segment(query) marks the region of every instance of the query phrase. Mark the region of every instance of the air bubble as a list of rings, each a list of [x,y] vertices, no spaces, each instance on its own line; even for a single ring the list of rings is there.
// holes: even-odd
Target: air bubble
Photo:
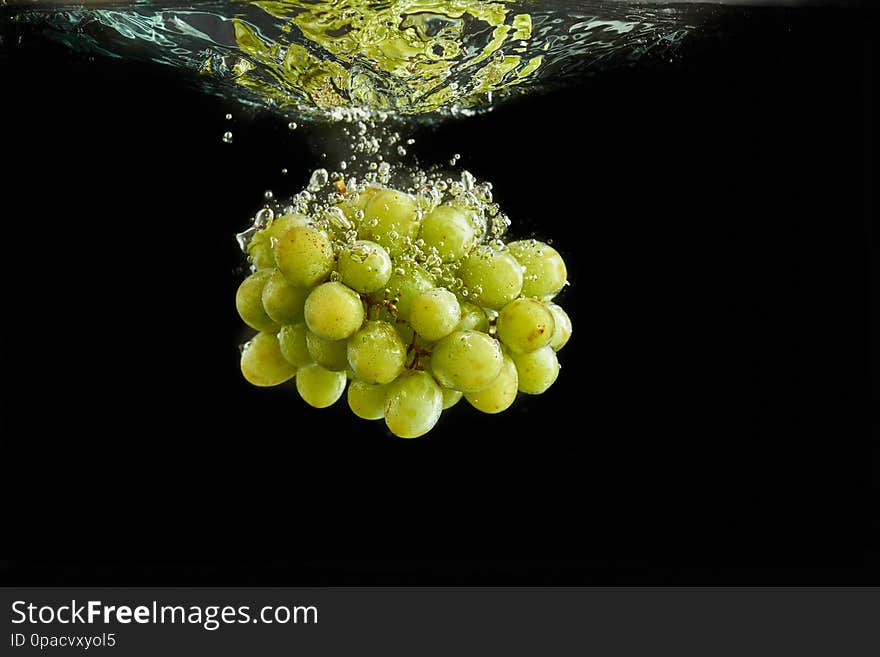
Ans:
[[[233,134],[231,131],[227,131],[223,133],[222,138],[223,143],[232,143],[233,141]]]
[[[270,208],[263,208],[256,214],[254,222],[254,226],[260,229],[264,228],[274,217],[274,211]]]
[[[326,169],[320,168],[314,171],[311,176],[307,188],[309,192],[317,192],[328,183],[329,175]]]

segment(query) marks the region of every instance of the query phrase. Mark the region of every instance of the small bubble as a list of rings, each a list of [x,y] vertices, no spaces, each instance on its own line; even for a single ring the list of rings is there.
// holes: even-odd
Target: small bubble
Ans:
[[[312,173],[307,189],[311,192],[316,192],[326,185],[329,179],[329,175],[326,169],[321,168],[316,170]]]
[[[275,197],[272,191],[272,190],[266,190],[264,193],[264,199],[266,200],[270,200]]]
[[[227,131],[223,133],[222,137],[222,141],[225,143],[232,143],[233,141],[233,134],[231,131]]]
[[[262,228],[266,226],[274,217],[274,213],[272,209],[268,208],[263,208],[256,214],[254,222],[254,226],[258,228]]]
[[[339,163],[339,169],[343,171],[345,171],[347,168],[347,164],[344,160]]]
[[[282,168],[281,170],[281,174],[283,175],[287,175],[288,171],[288,169],[286,168]]]
[[[225,116],[225,119],[228,120],[232,120],[233,117],[231,113],[227,113]]]
[[[291,121],[291,122],[288,123],[288,129],[292,131],[292,130],[296,130],[298,126],[296,122]]]
[[[398,146],[397,148],[397,152],[400,157],[404,156],[407,154],[407,150],[402,146]]]

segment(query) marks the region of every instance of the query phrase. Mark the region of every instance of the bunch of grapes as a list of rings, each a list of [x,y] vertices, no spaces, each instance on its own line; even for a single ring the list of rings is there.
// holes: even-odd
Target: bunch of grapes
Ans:
[[[375,182],[360,187],[337,180],[329,202],[315,208],[302,204],[255,227],[246,246],[252,272],[237,290],[236,305],[243,322],[258,332],[241,350],[241,372],[255,386],[276,386],[294,378],[301,399],[317,409],[331,406],[347,391],[348,406],[360,419],[383,420],[394,435],[404,438],[421,437],[435,426],[442,412],[464,399],[481,412],[496,414],[510,407],[519,393],[542,394],[556,381],[560,367],[556,355],[572,334],[571,320],[553,299],[567,283],[567,267],[556,249],[534,238],[506,243],[501,238],[509,220],[481,195],[455,185],[450,195],[423,183],[421,193],[407,193]]]

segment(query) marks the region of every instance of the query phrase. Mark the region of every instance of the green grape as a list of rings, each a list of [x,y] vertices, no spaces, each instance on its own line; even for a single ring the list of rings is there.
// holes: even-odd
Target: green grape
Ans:
[[[476,392],[488,386],[500,373],[503,362],[503,355],[498,342],[487,334],[474,331],[455,331],[438,342],[434,347],[431,358],[431,368],[441,385],[463,392]]]
[[[485,245],[475,249],[463,262],[459,271],[459,275],[470,293],[471,299],[481,306],[497,310],[519,296],[523,285],[522,267],[507,250],[497,250]]]
[[[388,322],[372,320],[347,341],[347,360],[357,378],[369,384],[383,384],[392,382],[404,369],[407,352],[398,332]]]
[[[344,392],[347,381],[345,373],[340,371],[330,371],[317,364],[310,364],[298,370],[296,380],[297,389],[302,399],[308,404],[316,408],[327,408],[336,402]]]
[[[452,389],[441,386],[441,391],[443,396],[442,409],[446,410],[456,405],[463,397],[463,393]]]
[[[295,226],[308,226],[312,223],[306,216],[296,213],[277,216],[263,229],[255,233],[247,247],[247,251],[254,268],[261,269],[267,268],[274,269],[276,265],[273,249],[272,240],[277,238],[285,231]]]
[[[308,352],[313,361],[328,370],[337,371],[345,371],[348,367],[347,352],[346,348],[347,340],[342,340],[334,341],[325,339],[317,335],[311,331],[307,329],[305,340]]]
[[[340,282],[326,282],[313,289],[307,297],[304,310],[305,320],[310,331],[325,339],[334,341],[347,339],[357,331],[363,323],[365,315],[363,303],[357,293]]]
[[[262,294],[265,286],[274,271],[265,269],[256,271],[247,277],[240,285],[236,293],[236,307],[240,316],[245,323],[255,330],[274,333],[278,331],[279,327],[265,311],[262,301]]]
[[[359,240],[352,245],[348,245],[340,252],[338,260],[338,271],[341,278],[341,282],[360,293],[370,293],[385,289],[392,272],[392,264],[391,259],[386,250],[374,242],[363,240]]]
[[[349,195],[339,206],[346,218],[353,222],[358,222],[358,211],[363,213],[369,200],[378,192],[383,188],[373,186],[369,186],[359,192],[354,193]]]
[[[566,345],[572,333],[572,326],[571,319],[562,307],[556,304],[550,303],[548,307],[553,315],[555,328],[550,343],[551,348],[557,352]]]
[[[466,393],[464,396],[473,407],[485,413],[494,414],[504,411],[512,405],[516,398],[518,390],[518,375],[516,366],[510,356],[505,355],[501,371],[494,381],[487,387],[477,392]]]
[[[548,344],[551,340],[555,327],[554,316],[550,309],[537,299],[522,297],[511,302],[502,308],[497,319],[496,329],[498,338],[514,352],[526,352],[535,350]]]
[[[393,326],[398,333],[404,345],[410,345],[413,343],[415,336],[415,332],[411,326],[411,325],[403,321],[394,321]]]
[[[385,410],[385,402],[388,386],[387,384],[371,384],[355,379],[349,384],[347,396],[349,407],[355,415],[363,419],[372,420],[383,419]]]
[[[265,387],[278,385],[294,377],[297,372],[297,368],[283,357],[276,334],[261,332],[243,346],[241,355],[240,366],[242,374],[247,381],[256,386]]]
[[[408,321],[412,302],[418,295],[434,287],[433,278],[419,265],[410,261],[403,261],[397,264],[385,288],[392,299],[397,298],[396,306],[399,318]],[[380,303],[385,297],[385,292],[371,294],[371,299]]]
[[[285,359],[297,367],[302,367],[313,362],[313,358],[309,352],[306,340],[307,336],[308,330],[304,322],[293,325],[287,325],[282,327],[278,334],[278,338],[281,352]]]
[[[468,330],[473,330],[485,333],[489,331],[489,320],[484,310],[479,306],[473,303],[459,299],[461,311],[461,319],[456,329],[461,331]]]
[[[419,220],[417,203],[412,196],[392,189],[382,189],[374,194],[364,207],[364,221],[359,225],[358,238],[375,242],[387,250],[391,256],[397,256],[403,252],[406,238],[415,240],[419,229]]]
[[[435,426],[442,412],[443,396],[440,388],[428,372],[408,370],[390,384],[387,391],[384,416],[387,427],[395,435],[402,438],[415,438],[423,435]]]
[[[508,248],[513,255],[524,268],[522,295],[529,297],[536,297],[545,299],[552,298],[564,287],[567,277],[567,270],[563,259],[557,251],[545,243],[531,239],[508,243]]]
[[[300,226],[294,226],[281,233],[274,242],[274,254],[277,267],[288,281],[293,285],[301,287],[311,287],[319,283],[329,275],[334,265],[334,254],[331,241],[325,233],[315,228]]]
[[[555,351],[548,345],[536,350],[520,354],[514,353],[510,354],[516,366],[519,381],[518,385],[521,392],[532,394],[542,394],[553,384],[558,376],[560,368]]]
[[[419,231],[419,238],[425,241],[427,246],[436,248],[438,254],[444,262],[455,262],[465,257],[476,244],[476,231],[473,224],[466,213],[460,209],[447,205],[439,205],[425,216]]]
[[[302,322],[304,318],[304,306],[306,297],[309,289],[291,285],[279,271],[273,270],[265,284],[261,297],[263,307],[267,315],[278,324],[288,325]]]
[[[409,322],[416,333],[429,342],[433,342],[439,340],[455,330],[461,319],[461,310],[457,297],[451,292],[443,288],[435,288],[419,294],[413,301],[409,313]]]

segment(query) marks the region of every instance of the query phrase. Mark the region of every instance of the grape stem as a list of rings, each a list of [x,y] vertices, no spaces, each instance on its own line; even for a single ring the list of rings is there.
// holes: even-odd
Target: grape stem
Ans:
[[[420,371],[424,369],[424,365],[421,360],[423,356],[431,356],[431,351],[425,348],[418,343],[417,336],[418,335],[414,334],[411,343],[407,349],[407,353],[414,353],[413,363],[412,361],[411,370]]]
[[[388,290],[386,290],[384,300],[377,302],[372,302],[368,295],[363,294],[359,295],[367,307],[367,314],[369,319],[374,320],[379,319],[379,314],[382,309],[386,309],[396,321],[398,318],[397,302],[400,300],[396,297],[390,300]]]

